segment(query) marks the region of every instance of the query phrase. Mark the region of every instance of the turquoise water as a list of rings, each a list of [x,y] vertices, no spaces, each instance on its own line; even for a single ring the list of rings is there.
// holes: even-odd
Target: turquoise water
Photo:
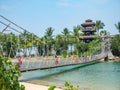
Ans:
[[[29,82],[39,84],[43,84],[54,85],[52,84],[59,86],[64,86],[64,84],[66,81],[71,82],[74,86],[79,85],[80,89],[81,90],[120,90],[120,62],[102,62],[100,63],[99,63],[83,67],[82,67],[68,71],[53,75],[42,78],[36,79],[38,80],[32,80],[27,82]]]

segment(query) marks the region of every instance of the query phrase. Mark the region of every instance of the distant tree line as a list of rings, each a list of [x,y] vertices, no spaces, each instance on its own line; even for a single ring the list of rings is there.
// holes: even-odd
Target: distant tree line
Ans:
[[[0,33],[0,55],[8,57],[15,57],[18,52],[22,52],[24,55],[22,56],[30,56],[31,54],[31,52],[34,48],[36,51],[36,55],[43,56],[59,55],[69,56],[74,54],[76,55],[85,54],[98,53],[96,52],[100,51],[101,44],[101,35],[107,35],[110,33],[105,30],[101,30],[100,32],[100,29],[103,29],[104,25],[105,27],[104,23],[99,20],[97,21],[96,22],[94,28],[96,29],[98,33],[96,33],[96,39],[95,39],[91,42],[90,43],[86,43],[81,40],[80,39],[81,36],[83,36],[83,34],[81,31],[83,28],[79,25],[73,27],[73,31],[70,31],[67,27],[66,29],[65,27],[61,33],[55,36],[54,37],[53,33],[55,29],[51,27],[47,28],[44,36],[40,38],[33,34],[26,31],[18,35],[17,35],[13,33],[5,34],[7,33]],[[119,35],[116,35],[111,41],[111,45],[112,52],[116,55],[120,55],[118,54],[120,51],[119,44]],[[120,23],[114,25],[116,26],[120,33]],[[68,51],[69,48],[69,53]],[[119,46],[117,46],[118,44]]]

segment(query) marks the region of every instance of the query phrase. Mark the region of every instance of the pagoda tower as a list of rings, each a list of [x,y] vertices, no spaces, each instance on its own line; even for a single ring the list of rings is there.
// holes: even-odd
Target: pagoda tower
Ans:
[[[92,28],[96,25],[94,24],[96,23],[92,22],[93,21],[89,19],[84,21],[86,22],[80,25],[83,27],[82,33],[83,31],[83,35],[80,39],[84,41],[85,43],[89,43],[90,42],[95,38],[95,34],[96,30]]]

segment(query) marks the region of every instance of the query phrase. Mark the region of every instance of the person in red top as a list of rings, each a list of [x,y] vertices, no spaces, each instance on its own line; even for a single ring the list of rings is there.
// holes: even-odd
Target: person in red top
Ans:
[[[78,64],[78,60],[77,56],[74,56],[74,60],[75,64]]]
[[[55,65],[58,65],[58,58],[59,57],[55,56]]]
[[[19,70],[22,64],[22,61],[20,55],[18,58],[18,64]]]

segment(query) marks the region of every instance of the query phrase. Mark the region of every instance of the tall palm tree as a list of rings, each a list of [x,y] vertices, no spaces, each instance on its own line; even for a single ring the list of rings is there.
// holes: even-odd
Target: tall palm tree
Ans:
[[[45,44],[45,50],[47,56],[48,54],[51,55],[52,53],[53,40],[53,34],[52,36],[54,29],[51,27],[49,27],[48,29],[47,27],[44,38]]]
[[[23,48],[23,52],[24,56],[27,56],[27,49],[31,47],[32,46],[31,41],[32,43],[31,38],[32,38],[30,34],[31,33],[29,33],[26,31],[23,32],[23,33],[19,35],[20,43],[20,45],[19,45],[22,50]]]
[[[8,57],[14,57],[16,55],[17,51],[17,40],[18,42],[17,37],[15,34],[11,33],[7,34],[3,34],[1,38],[2,38],[1,41],[2,42],[1,47],[4,54]]]
[[[73,28],[73,36],[75,37],[77,44],[79,41],[80,35],[79,31],[82,30],[82,27],[79,25],[75,26]]]
[[[44,48],[45,42],[44,43],[43,38],[38,38],[37,36],[34,40],[34,42],[37,48],[37,55],[38,53],[41,57],[42,56],[44,52]]]
[[[73,53],[75,40],[74,36],[70,34],[69,37],[68,42],[69,40],[68,44],[69,42],[70,48],[71,56]]]
[[[105,25],[102,21],[101,23],[101,20],[97,20],[95,24],[95,28],[94,26],[95,30],[97,30],[98,35],[99,35],[99,31],[101,28],[102,30]]]
[[[73,35],[75,42],[74,43],[76,51],[77,49],[77,53],[78,55],[78,51],[77,47],[79,44],[80,39],[79,41],[80,36],[80,32],[78,31],[82,30],[82,27],[79,25],[75,26],[73,28]]]
[[[120,35],[120,23],[119,21],[116,25],[115,23],[115,26],[118,30]]]
[[[52,38],[54,36],[52,36],[54,29],[51,27],[50,27],[46,29],[45,36],[48,36]]]
[[[103,30],[101,31],[100,32],[101,37],[102,35],[105,36],[103,35],[108,35],[110,33],[105,30]]]
[[[70,33],[69,32],[68,28],[64,28],[62,33],[64,33],[62,34],[66,36]]]
[[[64,50],[67,50],[68,48],[68,40],[70,32],[68,29],[69,28],[64,28],[62,33],[64,38]]]
[[[55,38],[55,43],[54,48],[56,52],[57,55],[59,55],[63,52],[62,51],[64,45],[63,41],[64,43],[64,36],[62,34],[58,34]]]

